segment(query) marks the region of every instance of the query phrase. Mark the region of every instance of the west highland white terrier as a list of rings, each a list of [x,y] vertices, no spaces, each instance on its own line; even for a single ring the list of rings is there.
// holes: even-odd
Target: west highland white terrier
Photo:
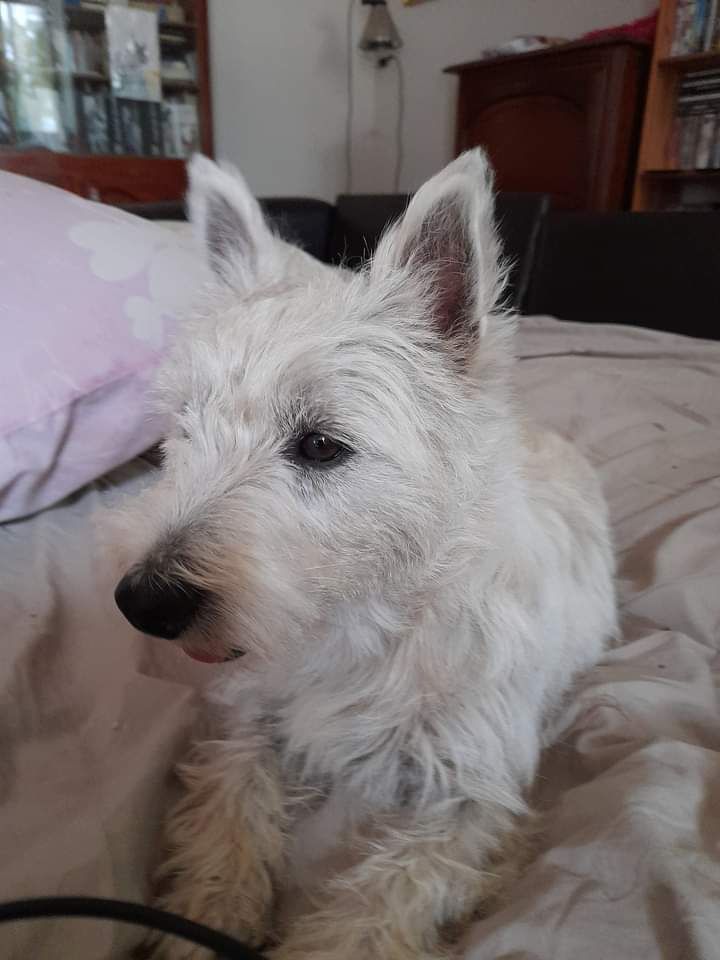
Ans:
[[[216,728],[212,738],[198,743],[179,771],[185,791],[168,818],[159,905],[269,949],[272,960],[415,960],[446,955],[446,932],[468,920],[495,890],[499,866],[518,845],[548,716],[577,673],[596,662],[616,628],[612,554],[605,505],[594,470],[568,442],[525,421],[513,393],[513,319],[498,306],[504,278],[493,221],[492,175],[481,151],[460,156],[418,191],[401,221],[386,233],[369,267],[356,274],[321,266],[274,237],[240,174],[197,157],[191,164],[190,210],[217,280],[179,339],[159,381],[160,401],[172,420],[158,479],[127,512],[136,560],[115,591],[119,607],[138,630],[172,640],[197,659],[229,661],[208,693]],[[155,957],[198,958],[205,952],[167,937],[155,945]]]

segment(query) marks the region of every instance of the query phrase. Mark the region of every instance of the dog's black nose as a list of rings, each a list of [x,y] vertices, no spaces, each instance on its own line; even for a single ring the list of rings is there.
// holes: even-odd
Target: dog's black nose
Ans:
[[[206,596],[202,590],[186,582],[161,578],[143,573],[131,572],[122,578],[116,588],[114,596],[118,607],[130,623],[141,632],[166,639],[175,639],[190,626],[201,608]]]

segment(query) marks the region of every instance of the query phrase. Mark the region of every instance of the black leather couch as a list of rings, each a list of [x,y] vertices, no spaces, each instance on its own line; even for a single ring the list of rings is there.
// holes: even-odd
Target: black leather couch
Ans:
[[[357,268],[371,255],[386,227],[403,213],[411,196],[404,195],[340,195],[335,206],[323,201],[304,198],[261,198],[260,202],[266,215],[283,238],[298,245],[323,262]],[[507,293],[508,303],[522,312],[529,288],[536,251],[548,205],[547,196],[540,194],[505,193],[498,196],[496,205],[498,226],[504,251],[511,265]],[[185,209],[181,203],[132,204],[124,208],[149,219],[185,220]]]
[[[548,200],[544,195],[499,193],[496,206],[499,232],[504,250],[512,265],[507,302],[522,314],[542,313],[573,321],[617,323],[648,327],[711,339],[720,339],[720,213],[557,213],[548,211]],[[372,253],[385,227],[404,211],[409,195],[340,195],[335,205],[305,198],[270,198],[260,200],[266,213],[282,237],[295,242],[322,261],[356,267]],[[147,204],[131,207],[134,212],[155,219],[185,219],[182,204]]]
[[[545,194],[522,193],[499,193],[496,199],[496,219],[504,253],[509,263],[509,274],[506,294],[508,303],[518,310],[523,312],[529,288],[538,244],[549,205],[549,199]],[[330,262],[344,262],[351,267],[357,267],[371,254],[388,223],[396,219],[404,212],[411,195],[341,195],[337,198],[336,213],[331,246]]]
[[[655,213],[551,213],[545,218],[541,240],[538,245],[523,309],[525,313],[548,314],[566,320],[613,323],[647,327],[710,339],[720,339],[720,212]]]

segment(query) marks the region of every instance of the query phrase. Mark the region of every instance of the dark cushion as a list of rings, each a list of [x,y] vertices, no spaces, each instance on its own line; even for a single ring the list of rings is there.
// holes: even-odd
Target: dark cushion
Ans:
[[[507,258],[510,266],[506,295],[508,304],[523,311],[534,258],[549,200],[545,194],[499,193],[496,199],[496,220],[504,254]],[[340,195],[337,199],[337,210],[331,256],[333,262],[357,268],[374,253],[378,242],[386,227],[403,214],[411,197],[410,193],[393,195]]]
[[[323,201],[305,198],[273,198],[260,198],[261,206],[267,218],[279,235],[285,240],[299,246],[308,253],[325,263],[330,261],[330,245],[335,219],[335,208],[330,204]]]
[[[373,254],[382,235],[386,228],[403,214],[411,198],[411,194],[384,194],[378,195],[356,194],[348,195],[342,194],[337,197],[336,207],[337,211],[331,246],[331,262],[357,269]]]
[[[550,204],[549,195],[537,193],[521,193],[501,192],[496,196],[495,213],[497,226],[503,252],[509,264],[508,280],[506,290],[506,298],[509,305],[520,312],[526,312],[526,303],[534,262],[541,237],[545,218]]]
[[[635,325],[714,339],[719,339],[718,316],[720,265],[720,212],[677,213],[555,213],[548,216],[527,303],[527,312],[551,315],[565,320]]]

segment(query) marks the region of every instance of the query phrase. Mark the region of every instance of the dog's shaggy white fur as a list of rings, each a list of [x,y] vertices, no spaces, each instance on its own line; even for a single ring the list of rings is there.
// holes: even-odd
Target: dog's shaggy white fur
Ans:
[[[411,960],[442,956],[445,929],[466,920],[493,890],[495,873],[522,823],[549,712],[576,674],[597,660],[616,627],[611,553],[604,501],[591,467],[568,443],[523,421],[512,392],[513,320],[497,308],[503,279],[492,216],[491,176],[483,154],[474,150],[456,160],[419,190],[401,222],[385,236],[370,267],[356,276],[315,265],[274,238],[240,176],[198,157],[191,166],[191,214],[219,280],[178,343],[161,379],[161,398],[173,420],[160,479],[127,515],[136,522],[137,563],[162,578],[202,587],[204,602],[191,626],[178,638],[187,650],[223,656],[240,647],[246,656],[228,665],[212,696],[220,726],[217,738],[198,744],[179,772],[186,791],[168,819],[160,904],[257,944],[270,940],[273,960]],[[298,884],[311,901],[280,927],[276,902]],[[304,458],[302,438],[321,433],[339,454],[325,463]],[[194,957],[205,955],[168,938],[156,945],[156,957]],[[333,846],[320,871],[318,845]]]

